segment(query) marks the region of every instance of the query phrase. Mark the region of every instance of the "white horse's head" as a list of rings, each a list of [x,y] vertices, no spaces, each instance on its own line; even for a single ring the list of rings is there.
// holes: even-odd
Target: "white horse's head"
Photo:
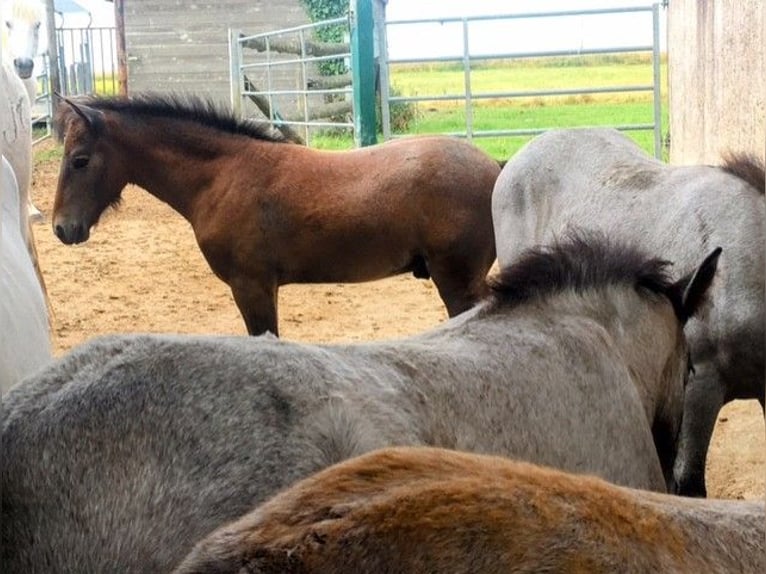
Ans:
[[[2,15],[3,19],[2,26],[3,60],[8,63],[12,63],[17,74],[23,79],[31,79],[34,69],[34,59],[40,53],[42,32],[44,30],[45,14],[44,4],[39,0],[3,0]]]

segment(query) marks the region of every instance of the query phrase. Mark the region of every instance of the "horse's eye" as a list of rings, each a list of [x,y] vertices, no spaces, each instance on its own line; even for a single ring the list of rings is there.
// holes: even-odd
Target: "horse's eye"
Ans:
[[[8,29],[12,29],[13,27],[12,22],[10,21],[5,21],[5,24]]]
[[[88,166],[89,160],[89,156],[81,155],[82,156],[77,156],[72,159],[72,167],[75,169],[82,169]]]
[[[35,29],[38,30],[39,30],[41,26],[41,22],[36,22],[35,25]]]

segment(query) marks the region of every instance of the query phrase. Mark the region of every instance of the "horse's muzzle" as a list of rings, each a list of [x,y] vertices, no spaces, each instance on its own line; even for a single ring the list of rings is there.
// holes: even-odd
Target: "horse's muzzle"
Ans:
[[[13,63],[17,74],[20,78],[24,80],[30,78],[32,74],[34,67],[34,61],[30,58],[24,58],[20,57],[14,59]]]
[[[66,224],[56,223],[54,226],[54,234],[65,244],[70,245],[85,242],[89,237],[89,228],[81,223],[72,223]]]

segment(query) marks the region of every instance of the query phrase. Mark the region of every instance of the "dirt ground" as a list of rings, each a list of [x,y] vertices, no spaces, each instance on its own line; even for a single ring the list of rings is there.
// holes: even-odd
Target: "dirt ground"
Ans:
[[[50,220],[58,173],[58,159],[36,164],[31,197],[46,219],[34,225],[39,256],[53,311],[55,354],[60,355],[95,335],[117,332],[152,332],[246,334],[228,287],[212,274],[199,251],[189,224],[171,209],[142,190],[131,187],[124,191],[121,208],[106,213],[86,244],[71,247],[61,244],[51,231]],[[403,276],[364,284],[290,285],[279,290],[280,334],[285,339],[318,342],[342,342],[389,338],[418,333],[443,321],[447,317],[433,283]],[[756,401],[736,401],[726,406],[720,413],[708,458],[708,495],[723,498],[762,498],[766,489],[766,433],[760,407]],[[38,149],[51,149],[53,142],[44,142]]]

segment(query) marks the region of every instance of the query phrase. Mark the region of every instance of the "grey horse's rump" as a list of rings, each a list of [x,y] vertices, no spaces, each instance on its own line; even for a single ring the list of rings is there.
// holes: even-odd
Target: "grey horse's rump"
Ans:
[[[679,452],[675,470],[675,492],[691,495],[705,495],[704,472],[707,448],[720,407],[732,399],[757,399],[764,405],[764,349],[766,345],[764,303],[765,230],[764,169],[762,162],[746,154],[726,154],[722,166],[668,166],[646,155],[633,141],[613,129],[555,129],[532,140],[507,163],[497,180],[493,194],[493,217],[499,266],[511,265],[524,249],[559,236],[572,226],[604,232],[607,236],[635,243],[651,253],[673,261],[677,273],[684,273],[698,264],[699,258],[718,245],[724,249],[720,273],[706,310],[689,323],[687,330],[695,372],[687,389]]]

